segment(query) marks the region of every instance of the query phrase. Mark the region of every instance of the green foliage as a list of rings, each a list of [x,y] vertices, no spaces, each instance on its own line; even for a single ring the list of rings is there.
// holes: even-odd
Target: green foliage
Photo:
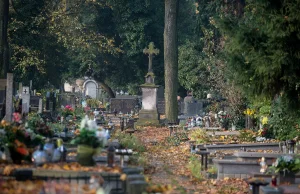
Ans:
[[[218,172],[218,168],[214,165],[210,167],[207,169],[208,174],[209,173],[212,174],[216,174]]]
[[[239,130],[240,134],[238,137],[239,141],[242,142],[252,142],[256,140],[257,133],[254,131],[250,129],[242,129],[244,130]]]
[[[168,145],[172,146],[176,146],[180,145],[180,143],[188,140],[188,133],[186,132],[173,132],[175,133],[171,136],[166,138],[165,140]]]
[[[83,118],[85,116],[85,112],[83,108],[82,107],[79,107],[75,108],[74,114],[76,117],[80,117],[76,119],[80,119],[81,116]]]
[[[299,125],[300,119],[300,112],[298,111],[293,111],[289,109],[287,99],[283,97],[278,97],[274,102],[272,105],[271,112],[271,118],[270,116],[269,123],[270,129],[275,137],[280,140],[285,140],[292,139],[298,136],[299,136],[300,132]]]
[[[133,135],[132,135],[125,133],[119,133],[114,135],[114,137],[118,139],[120,143],[124,148],[131,149],[138,152],[143,152],[147,149],[145,147],[139,139]]]
[[[209,141],[209,137],[205,130],[203,129],[199,129],[199,128],[197,129],[193,129],[195,130],[191,131],[190,136],[191,140],[196,141],[197,145],[198,144],[208,143]]]
[[[28,127],[28,128],[35,132],[37,134],[39,134],[46,137],[52,137],[54,135],[54,131],[48,126],[48,123],[45,123],[40,114],[36,113],[32,113],[30,114],[29,115],[27,119]]]
[[[98,108],[100,104],[100,101],[96,99],[87,99],[86,102],[89,107],[94,108]]]
[[[296,103],[299,99],[299,76],[300,66],[298,65],[300,61],[299,48],[300,38],[297,34],[300,24],[299,12],[297,10],[300,6],[300,2],[296,1],[292,2],[275,0],[261,0],[263,1],[248,0],[244,9],[243,17],[231,14],[223,15],[218,26],[225,34],[226,43],[225,50],[228,57],[228,64],[233,74],[233,78],[244,90],[250,96],[262,96],[271,99],[277,94],[284,93],[289,100],[289,104],[295,107]]]
[[[48,81],[58,87],[61,82],[62,71],[66,70],[64,64],[69,63],[69,58],[66,54],[65,48],[57,42],[55,35],[50,33],[47,26],[49,21],[46,14],[49,13],[49,9],[53,4],[49,1],[33,1],[27,0],[23,1],[19,0],[14,0],[10,12],[10,19],[8,27],[9,37],[9,41],[11,52],[11,59],[10,64],[16,76],[15,77],[16,81],[21,81],[24,83],[29,82],[29,80],[33,80],[33,87],[39,89],[48,83]]]
[[[64,128],[66,127],[60,123],[49,123],[48,125],[52,131],[63,132]]]
[[[94,148],[102,147],[103,146],[103,142],[100,141],[96,136],[96,131],[84,129],[83,128],[80,132],[80,134],[74,138],[71,142],[71,144],[81,145],[85,145],[90,146]]]
[[[120,42],[120,45],[123,51],[116,63],[117,63],[118,71],[114,71],[114,77],[110,77],[113,83],[117,84],[117,87],[126,87],[126,83],[137,83],[139,84],[144,83],[144,77],[147,71],[148,57],[142,53],[143,49],[147,47],[150,42],[154,42],[156,48],[157,48],[161,51],[159,55],[155,56],[153,63],[153,70],[157,77],[156,82],[159,84],[163,83],[163,43],[163,35],[164,1],[136,0],[125,0],[121,3],[117,0],[108,0],[109,4],[112,8],[112,18],[116,28],[114,33],[117,33],[117,38]],[[123,66],[119,66],[121,62]]]
[[[202,180],[203,179],[203,175],[201,173],[201,163],[199,162],[199,158],[197,156],[193,155],[189,158],[189,162],[187,166],[187,167],[190,171],[193,177],[194,177],[199,180]]]
[[[203,98],[205,97],[206,93],[209,89],[209,82],[203,80],[208,80],[209,73],[207,70],[207,65],[205,65],[209,62],[205,61],[205,60],[203,55],[199,54],[200,51],[196,49],[196,47],[195,43],[187,42],[187,43],[179,47],[179,59],[178,63],[179,65],[178,76],[179,82],[185,89],[193,91],[193,95],[196,97]]]

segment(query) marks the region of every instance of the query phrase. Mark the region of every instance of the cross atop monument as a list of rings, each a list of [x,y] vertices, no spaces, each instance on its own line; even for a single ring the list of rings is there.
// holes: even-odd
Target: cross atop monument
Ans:
[[[152,62],[153,54],[157,55],[158,53],[159,55],[159,49],[155,49],[154,43],[152,42],[150,42],[148,48],[145,48],[143,51],[144,54],[148,54],[149,56],[148,55],[149,61],[148,72],[152,72],[153,71],[152,68]]]

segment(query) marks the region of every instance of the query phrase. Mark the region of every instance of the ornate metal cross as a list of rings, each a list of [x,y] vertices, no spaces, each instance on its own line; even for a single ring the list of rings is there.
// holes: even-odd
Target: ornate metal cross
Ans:
[[[152,60],[154,53],[155,55],[159,54],[159,49],[157,49],[153,48],[155,47],[153,42],[150,42],[148,48],[145,48],[143,51],[144,54],[148,54],[149,56],[148,55],[149,61],[148,72],[152,72],[153,71],[152,68]]]

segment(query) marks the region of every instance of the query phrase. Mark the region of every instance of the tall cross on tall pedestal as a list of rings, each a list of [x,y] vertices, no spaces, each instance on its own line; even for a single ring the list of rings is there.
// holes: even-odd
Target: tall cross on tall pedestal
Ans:
[[[146,47],[143,51],[144,54],[148,54],[149,56],[148,55],[149,61],[148,72],[152,72],[153,71],[152,68],[152,60],[154,53],[155,55],[159,54],[159,49],[155,49],[154,46],[155,48],[153,41],[152,43],[151,41],[149,45],[147,49]]]

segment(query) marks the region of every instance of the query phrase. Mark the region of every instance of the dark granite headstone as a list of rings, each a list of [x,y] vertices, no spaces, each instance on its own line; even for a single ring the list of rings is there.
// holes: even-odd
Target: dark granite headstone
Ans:
[[[118,112],[122,112],[124,114],[129,113],[133,110],[135,110],[136,106],[138,103],[137,99],[128,99],[122,98],[120,99],[116,98],[112,98],[110,102],[110,109],[112,110],[116,110]]]

